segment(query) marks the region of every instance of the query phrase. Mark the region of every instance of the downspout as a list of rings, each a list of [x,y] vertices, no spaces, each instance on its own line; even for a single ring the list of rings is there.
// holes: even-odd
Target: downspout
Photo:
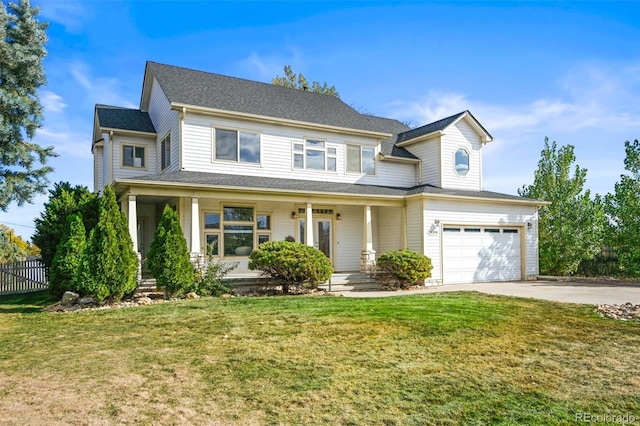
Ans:
[[[179,113],[179,118],[178,141],[178,148],[179,158],[178,160],[179,170],[183,170],[183,141],[184,119],[186,115],[187,111],[186,107],[182,107],[182,109]]]

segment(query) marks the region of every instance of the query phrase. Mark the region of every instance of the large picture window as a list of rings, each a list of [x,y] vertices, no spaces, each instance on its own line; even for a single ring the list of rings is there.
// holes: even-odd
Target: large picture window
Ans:
[[[375,174],[375,149],[371,147],[365,147],[357,145],[349,145],[346,146],[346,171],[349,173],[362,173],[371,175]]]
[[[225,160],[249,163],[260,163],[260,135],[256,133],[232,130],[220,129],[215,129],[215,159],[220,160]]]
[[[253,249],[263,243],[271,240],[272,236],[273,214],[256,212],[255,207],[231,205],[225,205],[218,211],[203,212],[205,251],[208,255],[228,257],[239,257],[249,256]]]
[[[126,145],[122,145],[122,165],[126,167],[142,168],[146,168],[145,161],[145,148],[142,146]]]
[[[293,167],[296,169],[304,169],[330,171],[336,171],[337,165],[336,152],[336,148],[326,146],[326,141],[308,139],[303,143],[293,143]]]

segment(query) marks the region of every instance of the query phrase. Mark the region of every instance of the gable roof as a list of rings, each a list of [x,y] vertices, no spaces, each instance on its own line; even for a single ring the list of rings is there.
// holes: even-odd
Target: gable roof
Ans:
[[[140,108],[143,112],[147,107],[151,78],[154,76],[171,104],[201,107],[209,109],[233,112],[285,120],[380,133],[390,135],[409,129],[397,120],[385,119],[360,113],[335,96],[304,91],[270,84],[147,61]]]
[[[135,109],[97,104],[95,107],[95,111],[98,127],[101,128],[124,130],[149,133],[156,133],[154,126],[147,112],[143,112],[139,110]]]
[[[436,132],[441,132],[445,130],[450,126],[454,124],[462,118],[467,117],[478,132],[483,134],[486,142],[494,139],[468,110],[467,110],[439,120],[398,134],[393,143],[402,145],[407,144],[411,141]]]

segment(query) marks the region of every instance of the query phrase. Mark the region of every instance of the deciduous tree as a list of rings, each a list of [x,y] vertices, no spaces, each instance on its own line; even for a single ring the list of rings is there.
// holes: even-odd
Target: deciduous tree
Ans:
[[[16,202],[19,206],[27,202],[32,202],[34,196],[45,191],[48,184],[47,175],[53,169],[45,165],[49,157],[55,156],[52,145],[46,148],[32,142],[37,129],[42,126],[42,108],[37,92],[38,88],[46,83],[42,61],[47,52],[44,47],[46,40],[46,24],[37,19],[39,9],[31,7],[29,0],[21,0],[17,3],[9,3],[8,11],[4,2],[0,2],[0,210],[6,211],[10,202]]]
[[[603,203],[597,194],[592,200],[590,190],[584,190],[587,170],[576,165],[572,176],[571,169],[575,160],[574,147],[570,145],[563,146],[558,151],[555,140],[551,145],[546,137],[545,143],[532,185],[522,187],[518,192],[521,196],[550,202],[552,204],[541,207],[539,211],[539,247],[540,269],[541,274],[560,275],[569,275],[575,272],[582,260],[591,259],[601,250],[606,222]]]
[[[340,97],[334,85],[330,86],[325,82],[321,84],[314,80],[310,85],[302,73],[296,74],[293,72],[291,66],[287,65],[284,68],[284,76],[277,76],[272,80],[272,84],[307,91],[332,95],[338,97]]]
[[[21,261],[26,259],[27,255],[25,251],[21,249],[17,243],[11,240],[10,235],[5,229],[7,227],[0,227],[0,264],[5,263],[12,262]]]
[[[618,255],[620,267],[624,274],[636,277],[640,277],[640,142],[636,140],[632,142],[625,142],[625,148],[626,156],[624,162],[625,170],[630,173],[621,175],[620,181],[615,184],[614,194],[608,194],[606,198],[606,210],[611,220],[613,229],[609,243]]]

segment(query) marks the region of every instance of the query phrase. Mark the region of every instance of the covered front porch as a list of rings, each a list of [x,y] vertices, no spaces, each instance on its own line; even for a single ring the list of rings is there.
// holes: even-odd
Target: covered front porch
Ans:
[[[248,270],[248,255],[265,241],[290,239],[318,248],[330,259],[336,272],[351,272],[370,273],[375,264],[376,255],[389,250],[406,248],[406,211],[402,197],[378,197],[336,194],[296,194],[269,191],[202,189],[166,187],[151,187],[147,185],[129,185],[118,193],[122,208],[128,219],[129,229],[135,250],[145,259],[164,206],[168,205],[177,211],[188,247],[194,261],[209,256],[224,262],[238,262],[238,267],[232,274],[237,277],[256,277],[256,272]]]

